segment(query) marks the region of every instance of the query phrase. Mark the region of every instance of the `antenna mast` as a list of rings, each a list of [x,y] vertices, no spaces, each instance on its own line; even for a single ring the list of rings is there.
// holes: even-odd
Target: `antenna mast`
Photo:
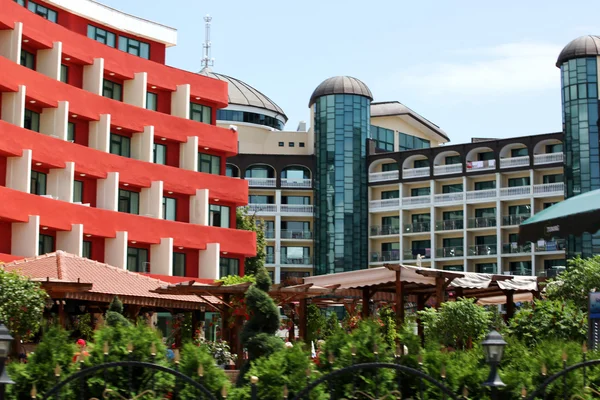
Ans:
[[[210,57],[211,55],[211,48],[210,33],[212,17],[208,14],[204,17],[205,25],[205,41],[203,44],[203,57],[201,61],[202,69],[204,69],[214,65],[214,59]]]

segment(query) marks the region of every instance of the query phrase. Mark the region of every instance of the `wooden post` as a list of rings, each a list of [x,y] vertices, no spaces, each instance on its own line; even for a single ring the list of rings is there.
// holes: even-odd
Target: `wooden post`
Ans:
[[[370,294],[368,288],[363,288],[362,291],[362,319],[366,319],[370,316],[369,307]]]
[[[191,312],[192,326],[192,331],[191,336],[192,334],[192,340],[194,340],[196,336],[196,332],[198,329],[199,322],[198,317],[198,313],[196,310],[192,310]]]
[[[423,346],[424,344],[424,328],[422,322],[420,318],[417,318],[417,325],[418,335],[421,339],[421,342]],[[425,305],[425,296],[422,294],[417,294],[417,311],[421,311],[424,309]]]
[[[515,309],[514,306],[514,292],[509,290],[503,292],[506,296],[506,301],[507,299],[506,306],[506,322],[513,318]]]
[[[65,300],[58,300],[59,302],[58,308],[59,314],[59,322],[60,326],[64,329],[66,329],[66,321],[65,304]]]
[[[401,281],[401,272],[396,270],[395,292],[396,310],[396,322],[399,328],[404,322],[404,313],[405,309],[403,289],[403,285]]]
[[[464,292],[462,287],[456,287],[455,290],[455,297],[456,299],[464,297]]]
[[[295,331],[294,316],[295,314],[293,305],[292,304],[289,321],[291,321],[290,322],[288,330],[288,341],[292,343],[295,341]]]
[[[223,305],[221,315],[221,339],[228,342],[231,346],[235,346],[231,342],[229,322],[230,317],[231,313],[231,309],[227,305]],[[230,294],[223,294],[223,302],[229,305],[230,299]]]
[[[444,301],[445,288],[444,287],[445,280],[444,277],[436,277],[436,296],[435,309],[439,308]]]
[[[307,316],[308,312],[307,307],[308,307],[308,303],[306,298],[299,300],[299,307],[298,311],[299,321],[299,334],[300,340],[306,343],[308,339],[307,322]]]
[[[239,370],[244,363],[244,355],[243,346],[241,342],[241,333],[243,326],[244,321],[244,317],[240,316],[236,316],[235,321],[235,330],[234,334],[235,336],[235,348],[236,349],[232,348],[232,353],[237,355],[237,359],[235,363],[235,368]]]

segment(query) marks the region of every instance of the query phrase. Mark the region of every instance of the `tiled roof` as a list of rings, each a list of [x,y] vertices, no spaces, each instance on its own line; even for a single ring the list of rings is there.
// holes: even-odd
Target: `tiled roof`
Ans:
[[[183,295],[166,295],[150,292],[169,283],[161,280],[108,265],[61,251],[11,262],[2,266],[8,271],[13,271],[36,280],[48,280],[53,281],[93,283],[92,289],[87,292],[65,293],[63,297],[84,300],[104,301],[108,302],[117,294],[124,304],[134,304],[152,307],[168,307],[192,309],[197,309],[204,301],[195,296]],[[214,302],[219,302],[215,298]]]

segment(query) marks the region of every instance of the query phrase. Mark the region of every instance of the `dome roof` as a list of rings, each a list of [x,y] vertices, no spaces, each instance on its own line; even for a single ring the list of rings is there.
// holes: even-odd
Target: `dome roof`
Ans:
[[[309,103],[309,107],[315,103],[317,98],[328,95],[335,94],[347,94],[363,96],[373,101],[373,96],[370,90],[365,83],[356,78],[347,76],[335,76],[327,79],[320,84],[314,91],[311,96]]]
[[[286,123],[288,119],[283,110],[278,105],[265,95],[251,86],[240,80],[226,75],[215,73],[210,68],[204,67],[199,73],[199,74],[223,81],[228,82],[228,99],[230,104],[231,104],[261,108],[275,113]]]
[[[594,35],[585,35],[577,38],[573,40],[564,47],[559,56],[555,66],[559,67],[566,61],[573,59],[600,55],[600,36]]]

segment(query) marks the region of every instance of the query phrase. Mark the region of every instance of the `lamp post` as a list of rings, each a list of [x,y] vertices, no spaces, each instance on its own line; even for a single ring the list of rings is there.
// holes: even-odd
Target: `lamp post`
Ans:
[[[11,346],[13,338],[8,330],[4,324],[0,320],[0,400],[4,400],[5,396],[5,388],[7,384],[14,384],[14,381],[11,380],[7,373],[5,366]]]
[[[507,344],[502,337],[497,331],[493,330],[486,337],[482,343],[485,353],[486,362],[490,365],[490,373],[487,380],[483,385],[491,387],[491,394],[493,400],[497,399],[497,393],[498,387],[502,387],[506,386],[502,381],[498,373],[498,367],[502,359],[504,348]]]

